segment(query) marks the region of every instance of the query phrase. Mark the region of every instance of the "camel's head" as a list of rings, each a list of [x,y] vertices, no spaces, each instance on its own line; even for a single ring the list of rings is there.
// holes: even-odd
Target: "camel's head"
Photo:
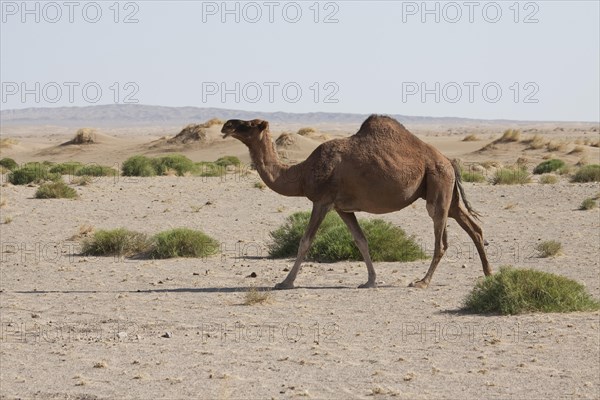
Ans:
[[[257,119],[246,121],[235,119],[231,119],[225,123],[221,131],[223,134],[223,138],[231,136],[241,141],[247,145],[256,140],[262,140],[263,132],[267,131],[269,126],[268,122],[263,120]]]

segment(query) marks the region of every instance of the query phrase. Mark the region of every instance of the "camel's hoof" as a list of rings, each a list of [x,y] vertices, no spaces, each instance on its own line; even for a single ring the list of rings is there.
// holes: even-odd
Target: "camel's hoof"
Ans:
[[[409,287],[413,287],[421,289],[424,289],[428,287],[428,283],[423,282],[425,281],[420,280],[415,282],[410,283]]]
[[[274,288],[276,290],[285,290],[294,289],[294,285],[285,282],[281,282],[281,283],[276,284]]]
[[[376,288],[377,286],[378,285],[374,282],[367,282],[367,283],[359,285],[358,288]]]

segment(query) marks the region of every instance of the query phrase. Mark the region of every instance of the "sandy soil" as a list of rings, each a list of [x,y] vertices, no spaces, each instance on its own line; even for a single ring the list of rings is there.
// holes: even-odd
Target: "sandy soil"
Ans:
[[[473,245],[452,219],[449,223],[450,247],[427,290],[407,288],[408,283],[425,275],[428,260],[406,263],[376,263],[380,288],[369,290],[355,288],[366,280],[366,268],[360,262],[305,263],[295,290],[270,292],[269,303],[244,306],[249,288],[270,288],[284,277],[293,260],[268,260],[269,232],[279,226],[290,213],[311,208],[307,199],[286,197],[253,187],[258,175],[230,174],[222,178],[166,177],[142,178],[98,178],[89,186],[74,186],[81,196],[78,200],[34,200],[35,187],[3,185],[0,220],[13,219],[1,227],[0,311],[0,385],[2,398],[78,399],[131,398],[374,398],[598,398],[600,394],[600,313],[538,314],[515,316],[484,316],[461,313],[461,303],[482,273]],[[488,184],[465,184],[468,197],[482,215],[488,254],[495,269],[506,264],[558,273],[583,283],[594,296],[600,299],[600,211],[577,211],[582,200],[600,192],[600,184],[571,184],[563,177],[557,185],[492,186]],[[221,254],[203,259],[153,260],[79,256],[79,243],[72,238],[84,224],[98,229],[127,228],[152,234],[174,227],[201,229],[221,242]],[[399,225],[418,240],[430,255],[433,247],[432,223],[421,200],[403,211],[378,217]],[[495,155],[470,153],[492,140],[493,133],[480,142],[460,142],[464,133],[425,136],[448,154],[466,159],[494,159]],[[541,240],[560,239],[564,255],[548,259],[538,258],[533,246]],[[139,147],[160,136],[115,137]],[[497,158],[513,162],[523,154],[497,152]],[[28,139],[40,142],[36,151],[56,145],[36,136]],[[19,162],[34,158],[34,150],[26,147]],[[527,153],[532,160],[543,157],[542,153]],[[99,150],[93,157],[114,157]],[[588,157],[597,157],[596,149],[588,148]],[[223,152],[236,150],[220,144]]]

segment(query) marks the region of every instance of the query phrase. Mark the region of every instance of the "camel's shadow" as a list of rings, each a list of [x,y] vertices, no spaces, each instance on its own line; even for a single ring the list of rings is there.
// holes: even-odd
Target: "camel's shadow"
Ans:
[[[46,290],[24,291],[15,291],[11,293],[20,294],[31,294],[35,295],[50,294],[92,294],[115,293],[145,294],[152,293],[243,293],[253,291],[270,291],[286,293],[287,292],[292,293],[298,290],[356,290],[357,288],[353,286],[299,286],[290,290],[276,290],[271,286],[240,286],[238,287],[205,287],[183,288],[146,289],[128,290]],[[379,285],[378,289],[385,289],[400,288],[391,285]]]

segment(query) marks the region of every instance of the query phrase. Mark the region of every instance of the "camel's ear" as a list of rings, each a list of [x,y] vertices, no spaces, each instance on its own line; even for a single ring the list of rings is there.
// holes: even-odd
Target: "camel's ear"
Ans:
[[[258,126],[261,131],[269,130],[268,129],[269,125],[268,121],[263,120],[263,121],[260,122]]]

